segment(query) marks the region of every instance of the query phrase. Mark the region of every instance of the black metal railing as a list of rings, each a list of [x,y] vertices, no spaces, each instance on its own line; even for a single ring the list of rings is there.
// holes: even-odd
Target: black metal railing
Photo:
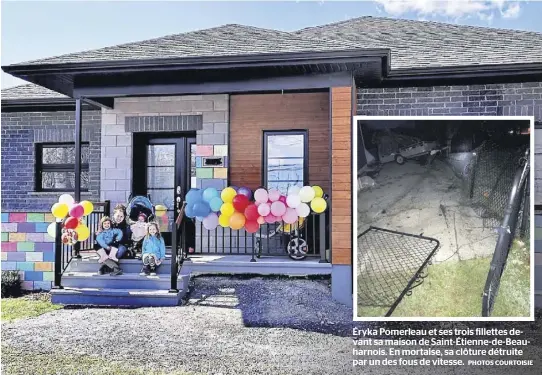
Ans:
[[[62,234],[62,223],[57,221],[56,225],[55,252],[54,279],[54,288],[62,288],[61,283],[62,275],[69,265],[71,261],[79,251],[84,251],[93,250],[96,234],[98,230],[100,221],[103,216],[110,216],[110,201],[94,203],[94,211],[86,217],[86,224],[90,232],[89,238],[84,241],[78,242],[80,248],[75,250],[75,246],[71,246],[63,243],[61,238]]]
[[[330,224],[329,210],[321,214],[312,213],[299,224],[292,225],[282,222],[261,225],[257,233],[249,233],[244,230],[232,230],[228,228],[218,227],[213,230],[206,230],[201,222],[189,219],[183,220],[180,248],[183,249],[183,259],[193,254],[218,255],[252,255],[253,261],[262,256],[289,256],[294,259],[302,259],[306,257],[320,257],[320,262],[330,262],[329,230]],[[193,246],[189,245],[185,234],[188,225],[194,225],[195,239]],[[187,247],[193,247],[194,252],[188,253]]]

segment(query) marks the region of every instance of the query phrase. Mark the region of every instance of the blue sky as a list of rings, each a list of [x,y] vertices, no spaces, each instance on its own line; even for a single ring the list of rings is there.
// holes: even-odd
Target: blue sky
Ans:
[[[474,0],[443,0],[431,2],[426,0],[385,0],[358,2],[320,1],[291,1],[287,2],[267,1],[212,2],[208,1],[191,2],[175,1],[168,2],[150,1],[50,1],[3,1],[1,5],[1,64],[4,65],[67,53],[91,49],[216,26],[228,23],[237,23],[286,31],[368,15],[398,18],[421,19],[454,23],[534,31],[542,32],[542,3],[499,0],[482,1]],[[2,88],[10,87],[24,82],[2,73]]]

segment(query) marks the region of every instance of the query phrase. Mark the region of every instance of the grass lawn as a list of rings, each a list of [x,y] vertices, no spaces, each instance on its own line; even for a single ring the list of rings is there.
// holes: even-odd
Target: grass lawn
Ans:
[[[189,375],[189,373],[174,371],[163,372],[135,366],[127,362],[122,363],[103,359],[103,358],[76,355],[68,355],[65,353],[53,353],[43,354],[33,353],[25,351],[15,350],[6,345],[2,345],[2,359],[3,369],[2,374],[11,375],[48,375],[52,374],[61,375],[100,375],[104,374],[113,375],[164,375],[168,374],[175,375]]]
[[[482,295],[489,268],[491,257],[455,262],[447,262],[429,266],[429,275],[422,284],[414,289],[411,296],[405,296],[392,315],[394,317],[481,317]],[[514,242],[502,278],[492,317],[528,317],[530,313],[530,281],[529,246]],[[358,306],[358,316],[369,317],[383,317],[388,309],[383,307]]]
[[[8,322],[19,319],[38,316],[42,314],[62,308],[61,306],[52,304],[48,294],[42,293],[44,294],[31,294],[17,298],[3,298],[1,301],[1,322]]]

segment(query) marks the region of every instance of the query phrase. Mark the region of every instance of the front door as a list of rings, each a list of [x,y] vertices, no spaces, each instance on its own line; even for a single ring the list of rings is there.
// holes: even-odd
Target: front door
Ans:
[[[167,247],[171,245],[171,235],[173,226],[177,217],[177,210],[181,205],[188,190],[195,186],[195,149],[196,141],[195,136],[178,135],[172,136],[141,134],[134,134],[133,195],[143,195],[148,196],[154,206],[163,204],[167,209],[166,215],[156,218]]]

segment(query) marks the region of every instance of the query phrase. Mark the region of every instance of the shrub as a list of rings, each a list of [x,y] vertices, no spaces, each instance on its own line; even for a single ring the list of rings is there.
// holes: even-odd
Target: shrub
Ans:
[[[1,298],[12,297],[18,297],[22,295],[22,282],[19,275],[18,271],[14,270],[10,270],[6,271],[1,271]]]

